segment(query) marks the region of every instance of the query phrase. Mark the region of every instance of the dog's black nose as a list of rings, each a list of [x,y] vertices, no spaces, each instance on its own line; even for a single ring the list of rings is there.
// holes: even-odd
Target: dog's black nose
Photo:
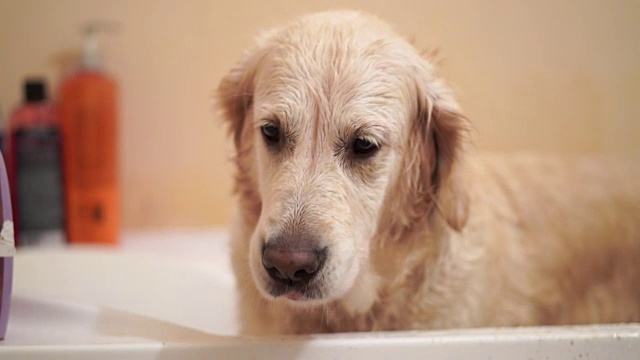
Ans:
[[[326,258],[326,251],[319,249],[291,249],[284,247],[266,245],[263,250],[262,259],[263,265],[270,277],[275,280],[281,282],[291,285],[303,285],[308,283],[320,270]]]

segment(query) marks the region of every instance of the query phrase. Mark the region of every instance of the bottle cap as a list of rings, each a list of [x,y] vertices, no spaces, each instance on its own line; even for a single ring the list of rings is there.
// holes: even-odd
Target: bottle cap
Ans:
[[[46,83],[44,79],[37,79],[27,79],[24,83],[24,102],[41,102],[47,100],[47,94]]]

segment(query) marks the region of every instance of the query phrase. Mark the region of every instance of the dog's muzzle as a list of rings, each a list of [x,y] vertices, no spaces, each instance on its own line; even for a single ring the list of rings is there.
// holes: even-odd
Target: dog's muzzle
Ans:
[[[309,292],[310,288],[310,284],[323,267],[327,257],[326,248],[293,248],[293,247],[274,244],[267,244],[263,247],[262,254],[262,263],[266,272],[273,281],[270,291],[274,296],[291,294],[290,299],[296,300],[300,300],[306,297],[312,297]]]

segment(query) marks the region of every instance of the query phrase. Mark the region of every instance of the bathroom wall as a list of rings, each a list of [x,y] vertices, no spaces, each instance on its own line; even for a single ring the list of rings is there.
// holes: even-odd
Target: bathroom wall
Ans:
[[[269,1],[153,0],[4,0],[0,2],[0,110],[6,120],[10,108],[19,100],[23,76],[31,74],[46,74],[53,89],[78,53],[81,24],[90,19],[112,19],[122,26],[118,35],[101,37],[107,70],[118,79],[121,89],[121,179],[123,195],[123,222],[126,227],[178,227],[220,225],[227,223],[231,205],[231,185],[230,146],[214,110],[212,96],[217,83],[260,29],[280,24],[304,12],[334,8],[356,8],[377,14],[393,23],[421,48],[438,48],[445,59],[440,72],[457,89],[459,99],[475,127],[476,145],[481,150],[532,150],[567,153],[605,153],[640,158],[640,8],[637,1],[504,1],[500,0],[408,1],[357,0],[347,1],[278,0]]]

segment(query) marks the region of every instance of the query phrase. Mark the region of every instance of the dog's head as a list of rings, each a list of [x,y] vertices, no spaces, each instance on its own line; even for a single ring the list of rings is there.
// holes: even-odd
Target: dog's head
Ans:
[[[255,225],[247,256],[252,275],[260,292],[268,298],[282,297],[298,304],[314,304],[338,299],[346,294],[370,260],[370,252],[378,237],[397,235],[417,222],[438,216],[456,230],[463,225],[466,211],[450,177],[461,146],[461,132],[466,124],[449,89],[434,75],[432,67],[410,44],[398,36],[385,24],[368,16],[351,12],[311,15],[264,35],[256,48],[250,50],[222,81],[219,88],[220,101],[235,140],[238,166],[237,189],[246,212],[253,213]]]

